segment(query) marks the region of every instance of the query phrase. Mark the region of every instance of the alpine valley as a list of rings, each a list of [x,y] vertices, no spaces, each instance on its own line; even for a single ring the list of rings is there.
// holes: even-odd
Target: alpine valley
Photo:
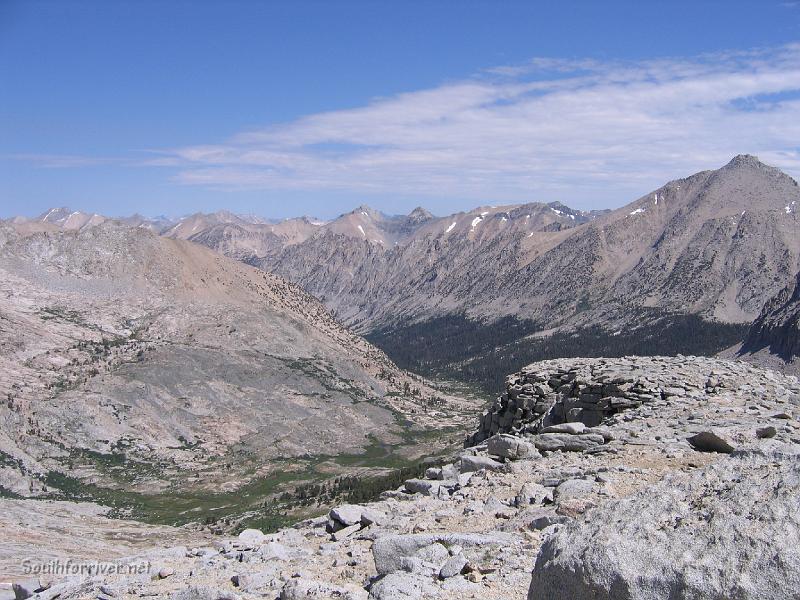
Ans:
[[[121,222],[156,231],[169,238],[189,240],[289,280],[319,299],[338,320],[385,351],[400,366],[426,376],[464,381],[493,393],[502,389],[505,373],[536,360],[558,357],[675,354],[715,354],[740,343],[768,300],[795,281],[800,267],[800,189],[794,179],[748,155],[738,155],[722,168],[673,181],[616,210],[582,212],[558,203],[484,207],[440,218],[419,207],[406,216],[386,216],[364,205],[328,223],[306,217],[274,222],[227,213],[197,214],[173,222],[132,217]],[[66,229],[91,227],[104,218],[58,209],[36,219]]]
[[[723,167],[670,182],[619,209],[583,212],[556,202],[484,207],[439,217],[420,207],[403,216],[387,216],[364,205],[327,223],[307,216],[278,221],[222,211],[179,218],[113,217],[60,208],[0,222],[0,526],[7,541],[0,546],[0,569],[14,580],[14,598],[376,598],[655,598],[681,586],[693,597],[782,598],[784,576],[800,582],[800,566],[790,550],[800,534],[797,506],[800,408],[800,187],[791,177],[749,155],[738,155]],[[138,560],[157,567],[158,575],[22,579],[20,555],[41,559]],[[724,546],[725,561],[688,561],[686,547],[702,559],[715,544]],[[782,568],[764,552],[791,557]]]

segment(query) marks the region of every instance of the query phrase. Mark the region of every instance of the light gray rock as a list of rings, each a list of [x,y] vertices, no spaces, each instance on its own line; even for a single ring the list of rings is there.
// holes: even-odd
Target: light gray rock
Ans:
[[[375,524],[376,525],[382,525],[386,520],[386,513],[366,507],[363,507],[361,515],[361,525],[365,527]]]
[[[427,496],[437,496],[441,485],[438,481],[418,479],[409,479],[404,484],[405,488],[408,493],[418,493]]]
[[[468,563],[467,558],[461,554],[457,554],[457,555],[450,557],[441,568],[439,572],[439,579],[446,579],[457,576],[461,573]]]
[[[450,463],[442,467],[440,473],[441,479],[446,480],[454,480],[458,479],[459,471],[455,464]]]
[[[551,490],[537,483],[529,482],[524,484],[515,497],[514,503],[516,507],[521,507],[532,504],[540,504],[547,500],[552,500],[553,496]]]
[[[734,446],[720,433],[712,431],[704,431],[687,438],[690,445],[697,450],[707,452],[730,453],[734,451]]]
[[[543,513],[532,518],[529,524],[530,529],[535,530],[542,530],[553,525],[566,523],[572,520],[570,517],[542,512]]]
[[[489,455],[502,457],[514,460],[522,458],[539,456],[538,452],[532,444],[519,437],[507,434],[500,434],[492,437],[487,440],[487,451]]]
[[[351,590],[314,580],[301,577],[293,578],[284,585],[281,591],[280,600],[329,600],[333,598],[344,600],[367,600],[367,593],[362,590]]]
[[[370,590],[369,598],[373,600],[411,600],[436,597],[438,591],[428,578],[414,573],[399,572],[389,574],[373,584]]]
[[[497,470],[503,467],[502,463],[500,463],[488,457],[482,456],[461,456],[461,472],[466,473],[476,471],[483,469],[490,470]]]
[[[557,450],[566,451],[583,451],[591,449],[603,444],[605,440],[602,435],[594,433],[584,434],[548,433],[535,436],[534,440],[534,444],[537,449],[547,451],[553,451]]]
[[[93,593],[95,586],[93,580],[84,581],[79,578],[69,578],[38,593],[34,596],[37,600],[46,600],[82,598]]]
[[[435,564],[438,570],[450,557],[448,550],[442,543],[436,542],[419,550],[415,556],[425,563]]]
[[[209,586],[191,586],[174,593],[169,596],[170,600],[240,600],[240,596],[232,592],[227,591],[223,589]]]
[[[528,595],[529,600],[595,600],[654,600],[658,598],[764,600],[800,598],[800,521],[800,450],[795,446],[770,443],[762,450],[735,451],[731,456],[700,470],[674,474],[629,498],[593,511],[591,520],[567,524],[544,542],[537,558]]]
[[[600,435],[604,438],[604,442],[607,443],[616,439],[614,432],[608,427],[603,426],[601,427],[593,427],[585,429],[585,433],[594,433]]]
[[[258,553],[264,560],[274,560],[285,561],[290,559],[290,553],[287,547],[277,542],[272,541],[263,545],[259,548]]]
[[[479,598],[480,596],[476,595],[482,587],[481,585],[472,582],[463,577],[453,577],[443,581],[441,585],[442,589],[448,591],[453,591],[463,593],[470,593],[471,595],[465,597],[472,598]]]
[[[494,514],[503,513],[509,510],[508,506],[492,495],[485,500],[483,508],[483,512],[490,514]]]
[[[236,541],[237,547],[254,548],[260,544],[263,543],[266,537],[262,532],[257,529],[246,529],[239,534],[238,543]]]
[[[554,500],[556,503],[584,497],[592,493],[594,486],[594,482],[583,479],[570,479],[557,486],[554,491]]]
[[[575,435],[583,433],[587,428],[585,424],[581,422],[569,422],[545,427],[540,430],[540,433],[565,433]]]
[[[359,523],[349,526],[343,528],[337,531],[332,534],[332,539],[335,541],[341,541],[351,536],[357,532],[361,529],[361,525],[359,521]]]
[[[37,592],[43,589],[42,584],[38,578],[30,578],[23,580],[19,580],[12,583],[12,589],[18,600],[24,600],[30,597]]]
[[[331,509],[329,513],[329,517],[345,526],[350,526],[361,522],[362,511],[363,511],[362,507],[356,505],[346,504]]]
[[[442,480],[442,472],[441,468],[437,467],[431,467],[426,469],[425,474],[426,479],[438,480]]]
[[[419,550],[437,542],[446,546],[458,545],[464,547],[502,545],[513,543],[517,538],[511,534],[500,532],[493,532],[489,534],[452,533],[424,534],[389,535],[377,539],[372,546],[372,551],[376,569],[379,575],[384,575],[402,569],[402,562],[404,558],[415,556]]]
[[[239,541],[248,544],[260,544],[264,539],[264,535],[260,529],[246,529],[239,534]]]
[[[248,594],[256,594],[259,596],[263,596],[266,588],[278,589],[277,581],[281,571],[279,567],[283,566],[273,563],[266,569],[259,567],[259,571],[247,573],[245,576],[239,575],[242,582],[241,592]]]

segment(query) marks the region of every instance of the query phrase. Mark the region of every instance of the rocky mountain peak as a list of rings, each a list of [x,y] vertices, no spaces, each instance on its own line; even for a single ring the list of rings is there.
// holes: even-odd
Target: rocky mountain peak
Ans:
[[[106,218],[95,213],[90,214],[79,211],[74,211],[67,207],[59,207],[50,209],[36,218],[34,222],[51,224],[66,230],[75,230],[80,229],[86,226],[94,226],[106,220]]]
[[[362,204],[348,214],[355,215],[370,216],[368,217],[378,218],[382,216],[381,213],[368,205]]]
[[[325,224],[325,221],[317,218],[306,215],[292,219],[287,219],[282,222],[289,222],[294,221],[312,225],[321,226]]]
[[[714,172],[719,176],[735,173],[745,175],[751,175],[758,174],[763,176],[765,175],[773,179],[779,180],[783,180],[797,187],[797,183],[789,176],[776,167],[771,166],[760,161],[757,156],[748,154],[741,154],[732,158],[730,162],[720,169]]]
[[[411,211],[408,216],[411,221],[416,222],[423,222],[434,218],[434,215],[427,210],[420,206],[418,206]]]
[[[222,210],[215,212],[212,216],[218,219],[223,222],[228,222],[232,223],[237,222],[244,220],[239,216],[227,210]]]
[[[732,158],[731,160],[724,168],[760,167],[767,167],[758,158],[757,156],[748,154],[739,154]]]
[[[722,168],[712,171],[704,171],[674,184],[675,190],[682,190],[684,198],[694,203],[694,208],[707,207],[700,214],[708,218],[724,214],[732,216],[742,216],[760,211],[776,211],[782,214],[792,215],[800,199],[800,191],[795,180],[777,168],[763,163],[756,156],[744,154],[735,157]],[[701,186],[694,194],[685,192],[693,190],[696,183]]]
[[[56,223],[60,220],[67,218],[73,211],[69,207],[63,206],[61,207],[55,207],[48,210],[38,216],[36,221]]]
[[[563,211],[570,212],[577,212],[573,210],[573,209],[559,201],[554,201],[546,204],[551,208],[555,208]]]

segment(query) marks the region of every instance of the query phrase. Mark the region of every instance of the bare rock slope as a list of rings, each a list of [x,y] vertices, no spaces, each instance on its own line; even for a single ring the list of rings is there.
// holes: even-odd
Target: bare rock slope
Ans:
[[[550,239],[562,232],[597,218],[598,214],[575,211],[559,204],[532,203],[518,206],[481,207],[468,212],[437,218],[418,211],[407,217],[389,218],[364,207],[337,219],[306,240],[269,253],[253,264],[291,279],[321,299],[345,322],[363,331],[403,320],[463,311],[496,317],[509,311],[500,310],[496,294],[524,264],[524,243],[533,239]],[[509,308],[518,307],[516,300]]]
[[[73,231],[36,231],[0,223],[0,485],[7,495],[48,495],[54,488],[86,491],[77,481],[127,492],[198,489],[231,490],[275,472],[279,459],[281,473],[291,470],[293,458],[357,454],[369,446],[398,444],[408,432],[439,427],[445,414],[456,424],[469,418],[469,403],[438,393],[421,380],[401,371],[381,352],[337,323],[319,302],[291,283],[190,243],[161,237],[146,229],[107,222]]]
[[[101,593],[133,597],[202,598],[500,599],[521,598],[763,598],[796,597],[798,566],[796,550],[799,518],[797,511],[800,384],[797,379],[738,362],[696,357],[555,360],[534,364],[509,377],[507,392],[481,419],[498,427],[488,440],[464,449],[454,462],[435,467],[371,504],[337,506],[327,515],[269,535],[251,530],[209,546],[152,552],[152,573],[55,580],[38,598],[76,598]],[[549,405],[542,413],[524,408],[529,400]],[[587,426],[598,411],[602,421]]]
[[[410,236],[383,240],[379,220],[368,210],[356,211],[342,218],[348,225],[326,226],[305,241],[270,252],[256,264],[292,279],[321,299],[346,322],[367,330],[405,320],[465,312],[471,317],[495,319],[505,315],[536,321],[543,329],[566,324],[572,325],[633,323],[646,310],[695,314],[707,319],[740,323],[754,320],[766,301],[786,285],[798,271],[800,251],[798,212],[800,189],[791,177],[744,154],[717,171],[706,171],[670,183],[609,214],[584,214],[560,205],[533,204],[509,207],[491,207],[419,223]]]

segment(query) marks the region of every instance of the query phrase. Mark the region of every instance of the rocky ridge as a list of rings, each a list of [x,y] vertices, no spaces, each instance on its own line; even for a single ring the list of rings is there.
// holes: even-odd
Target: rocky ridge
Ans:
[[[188,216],[161,229],[164,236],[190,240],[288,279],[320,299],[337,318],[401,360],[420,326],[439,336],[459,334],[481,340],[468,356],[426,356],[424,363],[456,376],[470,360],[480,372],[492,367],[484,349],[498,345],[490,331],[504,318],[520,325],[503,343],[502,353],[520,355],[519,364],[548,355],[525,350],[541,345],[544,339],[579,331],[584,336],[617,337],[598,352],[589,349],[585,354],[610,355],[644,353],[631,329],[679,327],[695,318],[709,331],[701,338],[719,342],[692,345],[691,337],[670,330],[671,347],[652,336],[653,353],[715,353],[741,340],[741,329],[724,325],[746,326],[757,318],[767,301],[793,282],[800,268],[799,215],[800,189],[792,178],[752,156],[738,155],[722,168],[675,180],[614,211],[582,212],[557,203],[483,207],[444,217],[435,217],[420,207],[408,215],[387,216],[364,205],[327,223],[304,218],[270,223],[222,212]],[[31,228],[68,226],[93,219],[59,210],[25,226]],[[404,360],[405,367],[420,369],[420,365]],[[398,348],[393,340],[399,335],[405,336]]]
[[[599,218],[604,212],[584,213],[557,203],[530,203],[521,205],[479,207],[471,211],[435,218],[426,213],[423,217],[387,217],[365,207],[344,215],[304,241],[269,253],[252,263],[268,271],[279,273],[297,283],[322,300],[344,322],[360,331],[368,331],[380,325],[411,318],[469,310],[490,300],[487,295],[503,277],[508,277],[521,266],[519,245],[525,240],[548,238]],[[501,314],[491,302],[488,313],[493,318]]]
[[[646,311],[700,315],[705,319],[737,323],[749,322],[756,318],[765,302],[793,279],[800,266],[800,242],[797,207],[800,202],[800,189],[793,179],[753,157],[742,154],[721,168],[673,181],[608,214],[579,215],[561,205],[532,204],[507,207],[488,207],[423,223],[410,238],[395,244],[372,244],[369,238],[324,228],[306,240],[270,253],[255,264],[288,277],[321,299],[345,322],[363,331],[444,315],[464,313],[471,318],[493,320],[503,316],[535,320],[541,329],[600,324],[612,331],[636,323]],[[371,219],[368,210],[349,218]]]
[[[503,316],[536,320],[540,329],[597,324],[612,328],[636,323],[644,310],[689,314],[723,322],[748,323],[756,318],[767,301],[792,282],[800,268],[800,238],[797,234],[800,189],[794,179],[748,155],[739,155],[718,170],[704,171],[669,183],[614,211],[577,211],[557,202],[484,207],[439,218],[418,207],[410,215],[387,216],[365,205],[326,223],[304,218],[267,222],[222,211],[208,215],[197,213],[171,223],[130,218],[116,222],[153,229],[160,222],[165,237],[191,240],[289,279],[322,300],[344,323],[364,332],[393,324],[451,314],[492,321]],[[97,225],[107,218],[56,208],[34,220],[21,220],[16,226],[72,229]]]
[[[800,490],[800,381],[741,362],[682,356],[555,360],[535,364],[509,377],[506,394],[491,407],[471,442],[490,436],[476,445],[469,445],[454,462],[430,468],[424,478],[411,480],[373,504],[339,506],[326,515],[269,535],[253,530],[206,547],[181,547],[147,555],[155,570],[147,575],[86,578],[54,582],[36,598],[73,598],[99,594],[105,597],[236,598],[454,598],[606,598],[707,597],[783,598],[800,578],[800,566],[793,549],[800,534],[800,518],[794,498]],[[528,410],[531,398],[548,405],[545,411]]]
[[[175,239],[185,239],[207,247],[229,257],[249,263],[269,253],[289,245],[301,242],[317,232],[325,224],[305,217],[274,221],[232,214],[226,210],[210,214],[197,213],[180,219],[161,228],[161,235]]]

